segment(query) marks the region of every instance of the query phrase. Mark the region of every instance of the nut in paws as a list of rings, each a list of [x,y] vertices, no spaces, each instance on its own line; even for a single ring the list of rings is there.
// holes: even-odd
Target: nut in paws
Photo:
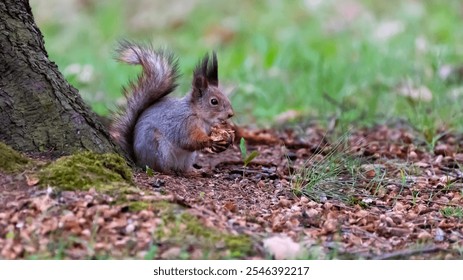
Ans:
[[[210,135],[212,142],[211,151],[215,153],[219,153],[224,151],[233,143],[234,139],[234,130],[228,127],[224,127],[216,126],[212,128],[211,137]]]

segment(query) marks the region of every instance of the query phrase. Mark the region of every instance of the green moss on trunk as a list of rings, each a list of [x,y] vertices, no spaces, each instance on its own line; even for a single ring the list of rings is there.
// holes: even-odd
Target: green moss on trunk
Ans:
[[[0,171],[10,173],[23,170],[25,167],[29,162],[29,160],[16,151],[12,149],[12,148],[1,142],[0,143]]]

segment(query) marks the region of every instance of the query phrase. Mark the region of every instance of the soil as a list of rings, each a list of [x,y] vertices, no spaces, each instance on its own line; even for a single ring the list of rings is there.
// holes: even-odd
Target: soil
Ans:
[[[157,174],[152,176],[140,171],[134,173],[134,179],[140,192],[126,198],[125,203],[115,203],[115,198],[92,190],[85,192],[56,192],[51,188],[40,188],[32,173],[26,172],[14,175],[0,174],[0,257],[9,259],[34,257],[39,258],[55,257],[76,259],[102,257],[102,253],[111,258],[144,258],[154,243],[158,246],[154,258],[178,258],[182,249],[188,250],[188,258],[205,258],[201,244],[194,244],[185,249],[179,244],[153,240],[153,232],[162,226],[162,213],[151,208],[127,211],[127,203],[168,201],[197,218],[205,226],[227,234],[250,236],[253,248],[238,258],[365,258],[369,259],[416,258],[451,259],[460,258],[463,246],[463,135],[443,134],[434,145],[427,144],[422,135],[406,125],[394,124],[356,130],[346,135],[335,137],[315,125],[303,129],[255,130],[239,129],[237,138],[245,137],[248,154],[255,150],[260,154],[244,168],[239,144],[219,154],[204,152],[199,155],[196,173],[185,177]],[[295,247],[294,252],[281,252],[270,245],[275,236],[289,239]],[[72,236],[73,240],[60,251],[61,241]],[[228,256],[212,253],[208,258],[220,258]],[[221,251],[218,244],[213,250]]]

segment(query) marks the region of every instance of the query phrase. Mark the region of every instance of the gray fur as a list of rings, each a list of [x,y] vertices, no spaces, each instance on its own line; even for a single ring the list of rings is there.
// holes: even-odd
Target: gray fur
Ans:
[[[181,148],[181,139],[188,139],[184,122],[190,117],[194,117],[191,108],[188,96],[181,99],[166,97],[150,107],[140,117],[135,128],[134,141],[134,149],[138,166],[148,166],[156,170],[175,173],[188,171],[194,163],[196,152],[189,151]],[[165,110],[165,108],[175,108],[175,110]]]

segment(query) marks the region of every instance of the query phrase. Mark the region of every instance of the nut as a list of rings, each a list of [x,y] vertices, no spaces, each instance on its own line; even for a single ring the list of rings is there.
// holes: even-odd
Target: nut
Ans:
[[[217,125],[212,127],[211,129],[211,133],[210,137],[213,142],[213,146],[211,147],[210,151],[217,153],[225,151],[230,145],[234,142],[235,132],[228,123],[223,125]]]

